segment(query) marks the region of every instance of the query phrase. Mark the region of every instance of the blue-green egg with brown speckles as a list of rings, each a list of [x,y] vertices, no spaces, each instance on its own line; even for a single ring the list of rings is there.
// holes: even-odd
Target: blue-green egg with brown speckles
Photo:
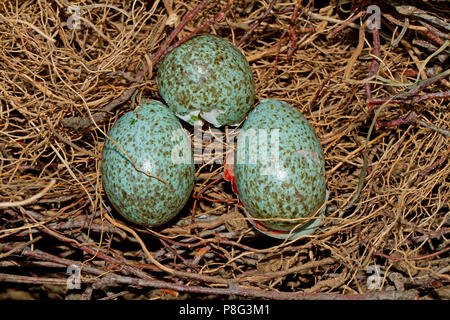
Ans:
[[[320,216],[324,214],[328,193],[326,187],[324,154],[319,140],[313,128],[305,117],[295,108],[285,102],[274,100],[262,100],[252,111],[246,119],[238,136],[234,161],[235,181],[239,199],[243,205],[250,221],[262,232],[273,237],[282,239],[298,237],[313,232],[321,222]]]
[[[102,153],[102,179],[105,191],[114,208],[123,216],[130,221],[146,227],[154,227],[166,223],[179,213],[188,200],[194,185],[194,177],[195,173],[190,139],[177,117],[161,102],[153,100],[148,100],[134,110],[126,113],[118,119],[108,134],[111,139],[105,141]]]
[[[157,71],[157,84],[159,93],[172,111],[180,118],[192,125],[206,121],[217,127],[225,125],[237,125],[243,120],[253,106],[255,95],[255,86],[251,68],[244,55],[230,42],[217,36],[206,34],[193,37],[170,52],[161,62]]]

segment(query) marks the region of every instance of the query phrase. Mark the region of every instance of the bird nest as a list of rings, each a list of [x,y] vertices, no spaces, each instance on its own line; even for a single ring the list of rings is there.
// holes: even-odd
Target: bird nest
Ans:
[[[359,1],[322,2],[318,1],[198,1],[108,1],[100,4],[92,1],[26,1],[2,2],[0,17],[0,170],[0,298],[5,299],[144,299],[228,298],[245,299],[448,299],[449,171],[449,116],[448,23],[445,2],[433,1],[406,3],[396,7],[387,0],[373,5]],[[187,205],[174,219],[159,228],[144,228],[127,223],[112,207],[102,187],[101,152],[107,134],[119,117],[139,105],[144,97],[160,100],[154,75],[162,58],[177,45],[198,33],[212,33],[231,41],[244,53],[251,66],[256,84],[256,102],[268,98],[286,101],[303,113],[315,130],[324,149],[328,195],[322,226],[313,233],[294,240],[278,240],[259,233],[248,221],[229,184],[223,177],[224,165],[210,157],[196,165],[195,186]],[[201,129],[205,136],[212,128],[206,124]],[[194,136],[192,127],[182,124]]]

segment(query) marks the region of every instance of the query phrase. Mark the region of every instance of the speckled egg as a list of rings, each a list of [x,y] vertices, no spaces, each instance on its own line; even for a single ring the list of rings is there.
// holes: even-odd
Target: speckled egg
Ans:
[[[326,189],[324,157],[320,142],[308,121],[297,109],[284,102],[273,100],[263,100],[248,116],[238,136],[234,162],[235,183],[239,199],[245,208],[248,216],[257,229],[273,237],[282,239],[291,238],[310,233],[320,224],[320,219],[314,218],[323,215],[328,194]],[[313,216],[310,220],[298,218],[308,218]]]
[[[204,120],[217,127],[225,125],[237,125],[243,120],[254,103],[255,87],[251,68],[244,55],[230,42],[214,35],[199,35],[190,39],[169,53],[158,66],[157,79],[158,90],[161,96],[175,114],[180,118],[193,125]]]
[[[144,104],[120,117],[116,122],[108,135],[115,143],[110,140],[106,140],[103,148],[102,159],[102,178],[105,191],[112,204],[118,212],[130,221],[143,226],[152,227],[160,225],[172,219],[185,205],[191,193],[194,183],[194,166],[190,140],[177,117],[163,104],[154,100],[147,100]]]

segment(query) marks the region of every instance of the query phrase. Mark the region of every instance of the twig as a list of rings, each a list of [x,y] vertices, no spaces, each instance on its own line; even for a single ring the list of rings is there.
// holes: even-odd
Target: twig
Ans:
[[[332,38],[339,32],[343,29],[347,27],[351,24],[356,20],[367,13],[366,11],[360,11],[359,13],[352,17],[346,20],[339,26],[333,30],[327,35],[327,39],[331,39]]]
[[[195,268],[197,268],[197,266],[200,261],[205,255],[205,254],[211,250],[211,246],[207,245],[208,246],[203,247],[196,251],[195,255],[191,262],[191,266]]]
[[[200,26],[196,28],[186,36],[182,39],[181,39],[171,46],[161,55],[160,59],[162,59],[166,54],[182,44],[195,35],[209,26],[213,24],[221,22],[222,20],[225,16],[225,12],[229,9],[232,4],[233,0],[228,0],[227,4],[223,7],[221,11],[213,17],[208,19],[207,21]]]
[[[53,278],[35,277],[16,275],[0,273],[0,282],[7,282],[25,284],[36,284],[59,285],[67,285],[67,279],[59,278]],[[91,283],[95,280],[91,279],[86,279],[82,281],[87,283]]]
[[[367,26],[367,22],[364,22],[359,31],[359,35],[358,44],[347,64],[346,69],[345,69],[343,78],[347,80],[350,76],[351,71],[353,66],[354,66],[356,60],[362,51],[362,50],[364,46],[365,34],[365,30]]]
[[[10,248],[8,252],[1,254],[0,255],[0,260],[5,258],[17,251],[22,250],[28,246],[29,245],[33,244],[38,241],[42,239],[42,236],[39,236],[25,243],[19,244],[12,248]]]
[[[420,183],[427,174],[442,164],[447,158],[450,153],[450,147],[445,154],[444,154],[433,162],[432,164],[421,171],[418,176],[414,184],[416,185]]]
[[[223,295],[236,295],[250,297],[264,298],[280,300],[382,300],[388,300],[411,299],[415,298],[416,292],[412,290],[404,291],[380,291],[364,294],[346,294],[346,295],[322,293],[287,292],[267,291],[259,289],[241,287],[236,285],[232,285],[228,288],[214,288],[195,286],[189,286],[172,283],[156,280],[147,280],[134,278],[112,274],[109,280],[116,283],[145,287],[154,287],[162,289],[169,289],[184,292]],[[67,279],[20,276],[0,273],[0,282],[26,283],[39,284],[44,284],[67,285]],[[94,280],[88,278],[85,282],[92,283]]]
[[[285,39],[285,35],[287,32],[288,31],[284,30],[282,35],[280,39],[282,39],[281,40],[277,42],[276,47],[276,54],[275,59],[273,65],[275,67],[279,66],[278,65],[279,55],[281,51],[281,47],[283,43],[287,41],[287,39]]]
[[[206,282],[221,283],[225,283],[228,281],[226,279],[218,278],[205,275],[174,270],[168,267],[161,264],[152,256],[134,230],[120,223],[116,222],[116,226],[126,230],[132,233],[140,243],[145,253],[152,263],[156,265],[159,269],[180,277],[201,280]],[[46,233],[78,249],[80,249],[92,255],[93,256],[97,256],[101,259],[118,264],[123,264],[123,263],[105,254],[100,250],[81,245],[75,241],[59,234],[44,225],[39,228]],[[110,222],[113,221],[108,215],[105,216]],[[124,266],[124,268],[128,269],[128,266]],[[133,272],[137,272],[134,269]]]
[[[70,245],[75,248],[83,251],[89,254],[94,257],[97,257],[107,262],[111,263],[115,265],[124,265],[123,270],[127,271],[139,277],[144,278],[151,278],[139,270],[132,267],[128,266],[125,260],[119,260],[110,256],[105,253],[100,249],[96,248],[92,248],[89,246],[78,243],[75,239],[71,239],[59,233],[44,225],[38,225],[37,228],[50,236]],[[35,219],[41,216],[41,215],[37,213],[30,210],[26,210],[25,212]],[[83,265],[83,269],[84,267],[87,265]]]
[[[444,92],[430,93],[417,96],[414,96],[406,99],[402,98],[394,99],[390,101],[390,103],[394,103],[409,104],[431,99],[446,99],[450,98],[450,91],[446,91]],[[390,99],[388,98],[376,98],[378,99],[373,99],[369,100],[369,104],[373,107],[373,105],[376,105],[384,103]],[[413,76],[417,75],[417,73],[415,73]]]
[[[391,43],[391,47],[396,48],[401,40],[402,40],[409,26],[409,19],[407,18],[406,17],[405,22],[400,33],[397,38],[392,40]]]
[[[450,250],[450,246],[447,247],[434,253],[433,253],[417,257],[409,257],[403,258],[391,256],[377,251],[376,254],[382,257],[386,258],[390,260],[402,261],[403,260],[413,261],[417,261],[426,259],[441,255],[442,254]]]
[[[437,50],[438,48],[434,45],[424,40],[422,40],[414,39],[412,43],[416,45],[418,45],[427,49],[428,50],[433,52]]]
[[[290,21],[289,27],[290,41],[290,45],[288,50],[287,57],[289,59],[291,59],[295,51],[297,44],[298,37],[296,32],[295,29],[295,24],[297,20],[297,15],[299,6],[302,0],[298,0],[295,6],[295,8]],[[314,0],[309,0],[308,4],[304,7],[303,6],[302,10],[298,16],[301,17],[304,13],[311,5],[313,1]]]
[[[446,137],[450,137],[450,131],[425,122],[417,118],[416,112],[412,111],[407,116],[403,117],[390,121],[382,122],[378,122],[376,123],[376,127],[377,129],[385,127],[389,127],[396,126],[404,124],[412,123],[416,123],[422,126],[440,133],[446,136]]]
[[[400,26],[405,27],[406,23],[406,20],[408,20],[408,29],[414,30],[417,31],[426,31],[426,28],[421,26],[414,25],[409,23],[409,19],[407,18],[405,18],[405,23],[402,22],[393,17],[391,14],[384,12],[382,16],[382,18],[384,18],[393,23]]]
[[[441,134],[447,136],[445,137],[450,137],[450,131],[436,126],[432,124],[427,123],[421,120],[417,119],[417,123],[422,126],[435,131]]]
[[[441,40],[441,38],[448,39],[446,40],[450,39],[450,35],[446,33],[444,33],[440,31],[432,26],[422,21],[419,21],[422,25],[428,29],[433,35]]]
[[[189,268],[192,267],[190,263],[177,252],[176,249],[173,248],[169,245],[160,237],[159,239],[162,244],[171,252],[174,256],[175,257],[181,260],[185,266]],[[198,270],[196,267],[196,271],[198,272]],[[174,262],[175,264],[177,263],[175,262]]]
[[[222,278],[214,277],[201,274],[191,273],[172,269],[162,264],[154,258],[152,254],[148,250],[146,246],[134,230],[130,228],[122,223],[116,221],[107,215],[106,216],[107,219],[116,226],[129,232],[132,233],[141,246],[149,260],[159,268],[164,271],[170,274],[184,278],[187,278],[201,280],[208,282],[216,283],[220,283],[222,284],[227,283],[227,280]]]
[[[419,33],[420,33],[426,37],[430,39],[440,46],[443,45],[444,41],[439,37],[434,34],[428,30],[424,30],[426,31],[419,31]]]
[[[0,208],[18,207],[27,205],[33,203],[39,199],[43,196],[53,187],[56,182],[56,180],[54,179],[50,181],[50,182],[45,188],[38,193],[31,197],[27,199],[21,201],[13,202],[0,202]]]
[[[152,62],[154,66],[166,53],[167,55],[167,49],[174,40],[179,33],[190,20],[199,12],[208,5],[208,4],[210,0],[204,0],[200,3],[184,17],[178,26],[172,31],[164,44],[160,46],[156,53],[155,54],[152,58]]]
[[[272,0],[262,16],[258,19],[251,25],[249,29],[240,39],[236,44],[237,47],[239,47],[254,31],[269,14],[277,0]]]
[[[99,300],[112,300],[129,293],[129,291],[123,291],[121,292],[109,295],[106,297],[98,299]]]
[[[320,86],[315,93],[308,106],[310,114],[312,114],[312,108],[313,108],[315,104],[317,99],[321,93],[324,88],[327,84],[331,78],[332,76],[336,74],[336,72],[332,74],[329,74],[326,79],[321,82]]]
[[[442,72],[442,68],[440,66],[436,65],[435,66],[428,68],[425,69],[426,74],[428,77],[432,77],[436,75],[441,72]],[[407,70],[400,71],[400,70],[396,72],[398,73],[405,77],[416,77],[419,72],[418,69],[405,69]]]
[[[295,24],[298,12],[298,10],[301,0],[297,0],[289,25],[290,44],[287,55],[288,59],[291,59],[295,50],[297,42],[298,37],[295,31]],[[311,0],[309,0],[309,5],[311,2]]]
[[[246,276],[245,274],[240,276],[237,278],[239,281],[260,282],[267,281],[275,278],[282,277],[294,273],[300,272],[314,268],[334,263],[338,260],[330,257],[322,260],[308,262],[304,264],[284,270],[272,272],[267,272],[263,274],[253,275]]]
[[[409,91],[402,95],[402,98],[406,98],[415,95],[419,92],[425,88],[438,81],[445,78],[450,75],[450,69],[449,69],[431,78],[424,80],[421,82],[416,86]]]
[[[395,126],[399,126],[403,124],[407,124],[409,123],[416,122],[416,115],[414,112],[410,112],[407,116],[401,117],[397,119],[389,121],[383,121],[385,122],[379,121],[377,121],[376,124],[376,129],[384,128],[389,127]]]
[[[57,265],[66,267],[70,266],[74,266],[81,267],[81,263],[71,260],[59,257],[48,253],[38,249],[32,250],[28,248],[23,249],[20,255],[46,262],[49,262]],[[105,273],[104,271],[88,265],[84,265],[83,270],[89,273],[96,275],[101,275]],[[0,245],[0,251],[12,250],[15,247],[7,243],[3,243],[5,244]]]
[[[397,11],[401,14],[406,15],[411,15],[416,17],[422,19],[429,21],[435,24],[445,28],[450,31],[450,24],[436,17],[431,15],[424,11],[413,6],[405,5],[400,5],[402,6],[397,6],[395,7]]]
[[[438,81],[445,78],[450,75],[450,69],[449,69],[428,79],[423,80],[414,85],[410,87],[413,88],[400,94],[395,95],[388,98],[383,98],[378,101],[377,99],[369,100],[369,107],[371,108],[375,107],[372,105],[376,104],[397,101],[404,101],[408,98],[414,96],[419,92],[425,88]],[[419,98],[415,102],[427,99],[426,97]],[[442,93],[442,94],[445,99],[447,93],[446,92]],[[436,97],[430,94],[429,98]],[[440,94],[434,94],[439,95]]]

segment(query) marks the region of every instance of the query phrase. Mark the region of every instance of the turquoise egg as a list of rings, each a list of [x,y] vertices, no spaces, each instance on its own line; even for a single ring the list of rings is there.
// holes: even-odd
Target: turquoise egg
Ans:
[[[206,121],[217,127],[225,125],[237,125],[243,120],[254,103],[255,87],[251,68],[244,55],[230,42],[214,35],[199,35],[190,39],[169,53],[158,66],[157,79],[158,91],[171,110],[180,118],[192,125]]]
[[[310,233],[320,224],[320,219],[310,218],[322,215],[325,210],[324,203],[327,199],[328,193],[326,188],[324,156],[319,139],[305,117],[296,109],[285,102],[273,100],[262,100],[260,104],[250,113],[238,135],[235,157],[235,181],[239,199],[245,208],[248,216],[257,229],[273,237],[280,238],[291,238]]]
[[[123,216],[130,221],[143,226],[151,227],[158,226],[172,219],[184,206],[189,198],[194,185],[194,177],[195,173],[191,146],[189,137],[176,116],[163,104],[154,100],[147,100],[144,104],[120,117],[116,122],[108,135],[115,143],[110,140],[105,141],[102,154],[102,179],[105,191],[114,208]]]

